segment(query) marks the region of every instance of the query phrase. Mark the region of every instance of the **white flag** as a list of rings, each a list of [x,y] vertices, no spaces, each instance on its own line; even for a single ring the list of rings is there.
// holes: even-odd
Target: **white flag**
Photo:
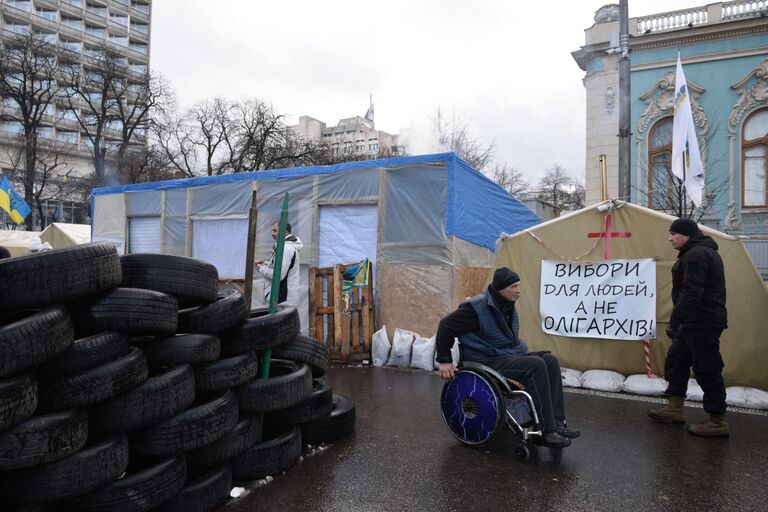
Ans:
[[[704,187],[704,174],[689,97],[687,84],[679,54],[678,55],[676,74],[672,150],[672,173],[684,182],[685,188],[696,206],[700,206],[702,201],[702,194]]]

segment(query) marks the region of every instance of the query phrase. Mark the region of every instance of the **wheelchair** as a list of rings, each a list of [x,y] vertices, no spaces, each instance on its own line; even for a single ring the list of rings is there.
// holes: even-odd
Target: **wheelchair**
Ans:
[[[508,379],[492,368],[475,362],[464,362],[460,366],[453,379],[444,385],[441,395],[441,410],[443,419],[452,436],[463,444],[474,447],[479,447],[490,443],[506,425],[520,438],[520,443],[516,450],[517,457],[522,461],[528,461],[531,453],[530,444],[540,444],[542,432],[535,406],[530,394],[521,389],[516,389],[516,382]]]

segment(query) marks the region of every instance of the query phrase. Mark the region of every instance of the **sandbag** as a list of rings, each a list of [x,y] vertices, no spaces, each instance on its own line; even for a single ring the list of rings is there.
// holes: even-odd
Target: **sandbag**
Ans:
[[[686,400],[699,401],[699,402],[703,401],[703,391],[702,389],[694,378],[690,378],[688,384],[687,392],[686,396]]]
[[[625,377],[617,372],[606,370],[588,370],[582,374],[580,381],[583,388],[601,391],[612,392],[617,392],[621,391]]]
[[[452,360],[454,367],[458,367],[460,361],[461,355],[460,350],[460,346],[459,342],[456,337],[454,343],[451,349],[451,354]],[[434,368],[438,371],[440,363],[436,360],[437,354],[436,349],[435,351],[434,364]]]
[[[645,374],[635,374],[626,378],[622,386],[622,390],[625,392],[647,396],[660,396],[664,395],[667,387],[667,381],[660,377],[655,376],[650,378]]]
[[[581,386],[580,378],[582,374],[581,371],[569,368],[561,368],[561,374],[563,381],[563,385],[567,387],[580,388]]]
[[[427,370],[432,370],[435,356],[435,344],[436,336],[425,338],[415,333],[412,348],[411,363],[411,367]]]
[[[372,357],[373,365],[377,367],[384,366],[387,362],[389,355],[391,346],[388,337],[386,326],[381,326],[383,327],[374,333],[372,339]]]
[[[387,362],[387,366],[396,366],[404,368],[408,368],[410,366],[412,346],[414,337],[414,333],[413,332],[400,329],[396,329],[393,340],[392,347],[389,358]]]
[[[768,409],[768,392],[754,388],[734,386],[726,388],[726,404],[733,406],[755,409]]]

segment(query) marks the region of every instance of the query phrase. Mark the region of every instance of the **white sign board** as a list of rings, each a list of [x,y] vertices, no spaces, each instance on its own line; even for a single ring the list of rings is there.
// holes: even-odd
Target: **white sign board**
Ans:
[[[582,337],[627,340],[644,340],[656,337],[656,265],[653,259],[618,259],[587,263],[572,263],[560,261],[544,260],[541,267],[540,311],[543,332],[568,337]]]

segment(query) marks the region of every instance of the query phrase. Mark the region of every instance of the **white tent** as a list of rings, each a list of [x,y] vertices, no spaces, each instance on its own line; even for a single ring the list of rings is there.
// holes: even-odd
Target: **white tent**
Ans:
[[[47,242],[55,249],[65,248],[91,242],[91,226],[87,224],[51,223],[39,235],[42,242]]]

